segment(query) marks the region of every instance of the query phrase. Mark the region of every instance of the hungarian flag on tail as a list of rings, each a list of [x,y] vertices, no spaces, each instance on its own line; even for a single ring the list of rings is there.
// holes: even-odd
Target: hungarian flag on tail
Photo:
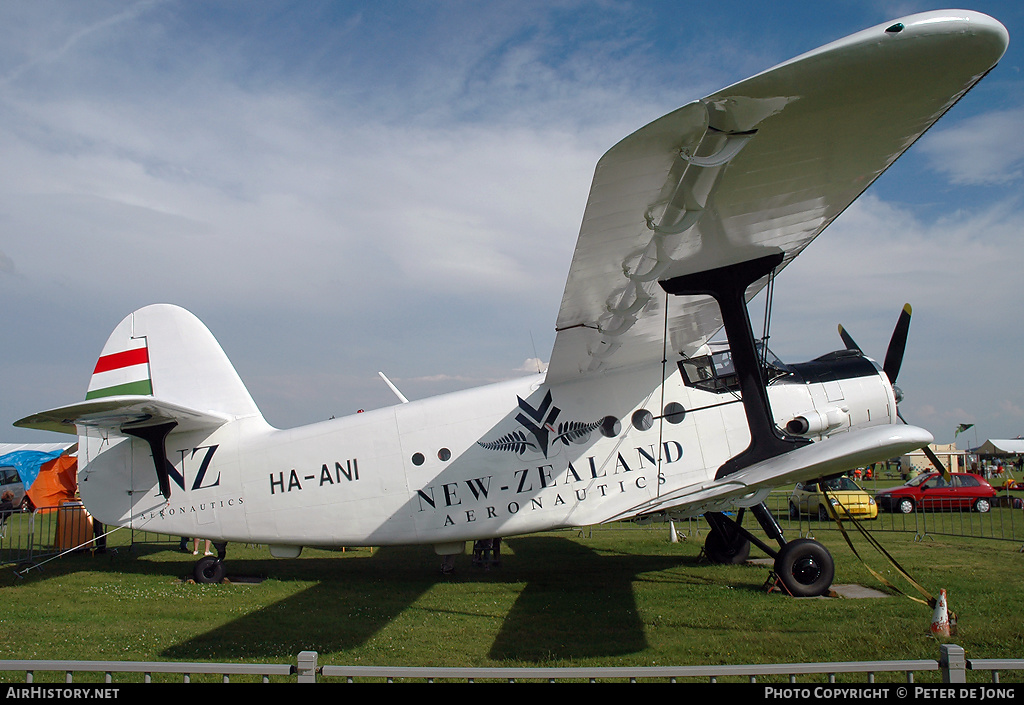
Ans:
[[[146,337],[126,340],[123,348],[108,352],[106,349],[99,359],[92,375],[86,396],[87,400],[104,397],[123,395],[152,395],[152,386]]]

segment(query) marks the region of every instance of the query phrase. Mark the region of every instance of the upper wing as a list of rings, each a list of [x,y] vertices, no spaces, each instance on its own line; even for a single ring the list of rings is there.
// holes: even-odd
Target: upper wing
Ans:
[[[794,258],[1001,58],[1009,40],[1005,28],[987,15],[964,11],[924,13],[866,30],[801,56],[670,113],[630,135],[606,153],[598,163],[556,325],[557,335],[547,375],[550,382],[566,381],[587,373],[662,359],[665,349],[691,354],[722,327],[717,305],[709,297],[678,297],[669,302],[659,281],[780,252],[785,256],[777,271]],[[748,300],[765,285],[762,279],[748,289]]]

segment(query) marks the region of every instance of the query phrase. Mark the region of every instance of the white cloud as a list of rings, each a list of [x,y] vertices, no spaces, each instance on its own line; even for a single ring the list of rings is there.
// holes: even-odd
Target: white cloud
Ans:
[[[983,209],[938,210],[921,215],[916,210],[884,201],[872,193],[864,195],[780,276],[776,295],[786,297],[802,316],[816,310],[834,311],[857,310],[859,319],[869,319],[883,312],[890,312],[893,321],[907,296],[917,307],[939,312],[948,324],[953,322],[994,325],[1002,325],[1012,313],[1018,295],[1018,263],[1011,253],[1020,251],[1020,233],[1024,231],[1024,219],[1018,199],[1011,197]]]
[[[72,153],[55,151],[8,130],[0,133],[10,169],[0,179],[0,195],[12,227],[27,233],[7,255],[29,272],[55,274],[88,290],[114,278],[129,286],[172,290],[187,277],[188,285],[212,295],[226,290],[236,297],[302,299],[313,294],[310,284],[344,283],[349,292],[382,295],[389,291],[511,293],[528,297],[539,288],[550,294],[552,280],[563,276],[585,201],[589,172],[599,153],[592,145],[560,130],[511,130],[500,125],[459,130],[360,125],[355,116],[319,115],[297,100],[278,111],[262,110],[264,122],[251,130],[244,119],[266,101],[236,101],[225,107],[215,125],[196,119],[190,131],[137,122],[126,131],[116,122],[74,110],[76,118],[58,126],[87,146]],[[137,264],[156,261],[162,266],[150,270]],[[33,244],[44,240],[51,245],[43,250]]]
[[[530,374],[542,372],[547,369],[547,363],[538,358],[529,358],[524,361],[522,365],[515,369],[514,372],[520,372],[526,374]]]
[[[955,184],[978,185],[1007,184],[1020,181],[1024,171],[1024,140],[1019,139],[1020,126],[1024,124],[1024,107],[989,112],[962,121],[954,127],[937,130],[921,143],[922,151],[929,156],[934,168],[945,175]]]
[[[1024,419],[1024,409],[1019,400],[1002,399],[998,404],[998,410],[1003,413],[1018,420]]]
[[[185,304],[212,325],[271,419],[287,424],[351,410],[350,397],[367,408],[394,400],[375,373],[383,366],[411,397],[508,376],[528,355],[545,356],[594,166],[602,151],[643,123],[729,81],[783,59],[793,43],[809,49],[806,23],[777,18],[778,9],[750,13],[710,44],[706,38],[719,19],[713,11],[684,23],[686,9],[620,3],[507,5],[471,3],[384,18],[368,7],[340,18],[337,4],[309,5],[265,23],[276,7],[248,8],[244,19],[171,3],[12,4],[0,9],[0,59],[0,227],[0,285],[25,307],[16,317],[42,329],[52,320],[105,321],[111,327],[133,307],[161,300]],[[985,370],[1003,370],[1007,362],[995,354],[1014,347],[999,323],[1016,314],[1021,204],[1006,198],[981,209],[954,190],[932,216],[871,191],[779,278],[776,339],[786,360],[821,353],[839,343],[834,324],[844,322],[867,350],[881,356],[902,302],[915,304],[909,388],[923,368],[936,388],[959,375],[976,381],[979,375],[949,362],[950,351],[969,348],[965,332],[992,342],[981,346]],[[1024,142],[1010,139],[1024,113],[1004,106],[959,126],[933,132],[919,145],[956,184],[1011,184],[1020,178]],[[110,328],[73,335],[63,357],[87,367]],[[956,333],[951,344],[925,351],[943,332],[927,322],[937,320]],[[743,38],[771,34],[755,47]]]

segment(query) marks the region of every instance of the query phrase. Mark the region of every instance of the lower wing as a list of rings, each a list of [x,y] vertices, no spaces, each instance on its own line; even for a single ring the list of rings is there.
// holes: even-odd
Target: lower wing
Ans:
[[[710,511],[720,511],[729,507],[746,506],[745,498],[765,492],[778,486],[834,474],[916,450],[934,441],[932,435],[924,429],[907,425],[888,425],[858,430],[834,436],[752,465],[718,480],[688,486],[640,504],[608,520],[615,521],[662,511],[677,510],[694,516]]]

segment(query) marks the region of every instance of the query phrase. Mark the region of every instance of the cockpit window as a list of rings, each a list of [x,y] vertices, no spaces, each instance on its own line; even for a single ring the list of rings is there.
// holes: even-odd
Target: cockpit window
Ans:
[[[757,352],[764,362],[765,366],[769,369],[773,369],[783,373],[787,373],[791,371],[788,366],[759,340],[756,344]]]
[[[691,358],[685,358],[679,361],[678,365],[685,384],[689,386],[707,391],[717,392],[738,391],[739,387],[738,379],[731,366],[731,356],[728,361],[710,354]]]
[[[715,345],[709,354],[682,359],[677,363],[685,384],[692,387],[717,393],[738,392],[740,388],[739,379],[734,366],[731,350],[721,345]],[[759,341],[757,345],[757,351],[762,360],[767,384],[779,378],[790,374],[790,369]]]

